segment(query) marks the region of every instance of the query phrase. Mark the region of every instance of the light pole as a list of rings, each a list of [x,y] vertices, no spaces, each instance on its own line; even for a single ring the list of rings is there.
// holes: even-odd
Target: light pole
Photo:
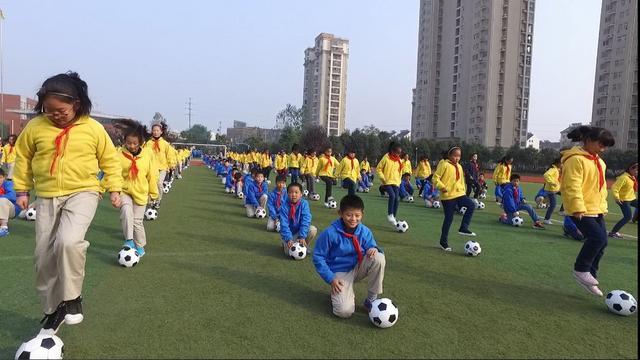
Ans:
[[[5,136],[4,131],[4,115],[5,111],[4,104],[4,100],[3,77],[3,42],[2,38],[3,34],[3,23],[5,18],[2,9],[0,9],[0,131],[2,139]]]

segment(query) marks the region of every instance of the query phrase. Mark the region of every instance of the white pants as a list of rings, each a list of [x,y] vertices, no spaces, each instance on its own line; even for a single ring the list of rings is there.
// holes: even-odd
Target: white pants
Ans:
[[[269,231],[275,232],[276,230],[276,223],[280,221],[276,219],[272,219],[270,216],[267,221],[266,229]]]
[[[365,278],[368,278],[368,292],[378,294],[383,293],[383,281],[386,262],[385,256],[381,253],[377,253],[375,257],[371,260],[366,254],[362,261],[353,269],[349,272],[340,272],[336,273],[336,278],[343,281],[342,291],[337,294],[331,294],[332,307],[334,315],[343,318],[347,318],[351,316],[355,310],[355,296],[353,284]]]
[[[132,198],[128,194],[122,193],[121,194],[122,205],[120,209],[120,215],[121,225],[125,239],[126,240],[133,239],[137,247],[142,247],[146,246],[146,235],[143,223],[143,217],[147,206],[135,204]]]
[[[259,206],[257,207],[252,205],[245,205],[247,216],[251,218],[255,217],[257,208],[260,207],[264,209],[265,209],[266,204],[268,199],[268,195],[264,194],[258,199]]]

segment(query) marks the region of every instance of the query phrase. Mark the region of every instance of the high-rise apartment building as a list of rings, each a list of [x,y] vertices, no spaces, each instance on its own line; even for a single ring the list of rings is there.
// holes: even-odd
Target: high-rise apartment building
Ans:
[[[321,33],[315,38],[315,46],[305,50],[304,77],[303,105],[305,109],[305,121],[320,125],[327,129],[327,135],[341,135],[345,129],[347,74],[347,67],[349,52],[349,40],[338,38],[331,34]]]
[[[529,97],[535,0],[420,0],[419,36],[416,86],[413,90],[412,113],[412,136],[413,140],[424,138],[440,140],[455,139],[491,146],[509,147],[515,144],[525,148],[527,138]]]
[[[637,18],[638,4],[637,0],[602,0],[598,49],[596,66],[592,115],[592,125],[606,128],[612,132],[616,140],[616,148],[624,150],[638,148],[638,93]]]

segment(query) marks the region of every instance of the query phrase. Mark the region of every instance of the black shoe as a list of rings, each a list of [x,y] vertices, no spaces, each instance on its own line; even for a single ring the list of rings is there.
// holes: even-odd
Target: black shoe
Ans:
[[[65,322],[70,325],[75,325],[80,323],[83,321],[82,298],[82,296],[80,296],[74,300],[66,301],[65,303],[66,313],[65,318]]]
[[[58,307],[54,313],[50,314],[45,314],[44,318],[40,321],[43,325],[39,335],[55,335],[58,331],[60,327],[65,321],[66,311],[66,307],[63,301]]]

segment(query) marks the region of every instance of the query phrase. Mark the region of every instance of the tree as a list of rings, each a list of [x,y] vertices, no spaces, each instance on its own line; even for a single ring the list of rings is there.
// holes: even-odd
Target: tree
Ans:
[[[302,130],[304,123],[304,119],[305,111],[303,107],[299,108],[294,105],[287,104],[284,109],[279,112],[276,116],[276,127],[284,129],[285,128],[290,127],[298,131]]]
[[[258,151],[262,151],[262,150],[267,148],[267,146],[265,142],[261,139],[256,137],[251,137],[247,139],[246,138],[245,143],[252,149],[257,149]]]
[[[209,143],[210,139],[210,131],[204,125],[196,124],[189,129],[181,132],[180,135],[187,142],[192,143],[205,144]]]
[[[291,127],[285,127],[282,131],[280,137],[279,143],[281,149],[285,149],[288,153],[293,145],[299,143],[300,135],[300,131],[295,129]]]
[[[324,127],[317,125],[313,125],[306,128],[302,133],[300,137],[300,144],[306,149],[314,149],[319,153],[323,151],[327,146],[330,146],[330,143],[326,135],[327,131]]]

